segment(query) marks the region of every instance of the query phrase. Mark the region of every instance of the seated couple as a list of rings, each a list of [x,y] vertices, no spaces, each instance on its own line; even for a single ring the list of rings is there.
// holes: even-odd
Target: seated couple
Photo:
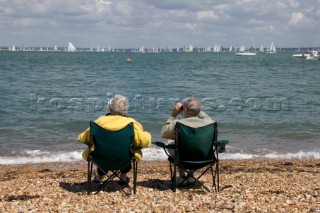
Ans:
[[[108,114],[100,117],[93,122],[108,130],[114,131],[122,129],[130,123],[134,123],[134,146],[142,148],[148,147],[151,143],[151,133],[144,131],[143,126],[133,118],[127,117],[129,102],[127,98],[121,95],[116,95],[108,102]],[[191,97],[184,100],[183,103],[176,103],[172,111],[171,115],[162,127],[161,136],[166,139],[175,140],[175,126],[177,121],[185,125],[195,128],[205,126],[214,122],[207,114],[201,111],[201,103],[196,99]],[[90,140],[90,129],[88,128],[78,136],[78,141],[88,145]],[[131,164],[121,171],[120,177],[122,181],[127,183],[131,180],[126,175],[131,169]],[[97,169],[97,173],[95,177],[95,182],[100,182],[104,174],[98,167]],[[141,148],[132,152],[138,161],[142,159],[142,155]],[[179,177],[177,181],[182,180],[186,175],[182,169],[178,169]],[[89,149],[88,149],[83,152],[83,158],[87,160]],[[192,176],[188,178],[188,183],[196,181]],[[181,113],[183,114],[183,118],[179,120],[176,117]],[[91,152],[93,151],[94,147],[90,151]],[[169,154],[174,155],[174,152]]]

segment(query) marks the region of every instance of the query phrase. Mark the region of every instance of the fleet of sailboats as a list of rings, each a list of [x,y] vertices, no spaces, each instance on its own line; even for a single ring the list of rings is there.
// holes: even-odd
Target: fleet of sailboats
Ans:
[[[229,49],[225,48],[221,45],[215,45],[213,49],[209,46],[201,51],[206,52],[234,52],[238,56],[253,56],[257,55],[257,51],[261,53],[277,53],[277,48],[272,41],[269,48],[264,48],[262,44],[259,49],[252,48],[247,48],[243,45],[238,49],[231,45]],[[56,44],[51,48],[45,47],[47,48],[41,48],[43,47],[38,48],[18,47],[14,45],[8,47],[8,49],[3,49],[1,50],[18,51],[57,51],[76,52],[77,50],[75,46],[72,42],[68,42],[68,46],[63,49],[60,46],[59,50]],[[297,53],[293,54],[292,56],[298,59],[315,60],[320,60],[320,56],[319,54],[320,50],[308,50],[302,53],[299,53],[300,48]],[[154,47],[146,49],[142,46],[136,50],[132,50],[133,52],[146,53],[158,53],[164,50],[159,49]],[[100,48],[99,46],[95,49],[91,48],[87,50],[80,49],[80,51],[103,52],[109,52],[120,51],[110,47],[106,48]],[[199,52],[199,49],[195,51],[191,44],[189,47],[177,48],[175,52],[192,52],[196,51]],[[166,50],[172,52],[172,48]]]

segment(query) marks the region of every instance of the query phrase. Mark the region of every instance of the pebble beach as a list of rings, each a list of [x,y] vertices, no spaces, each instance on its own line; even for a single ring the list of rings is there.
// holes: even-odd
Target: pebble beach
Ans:
[[[210,176],[206,175],[199,180],[211,189],[210,193],[200,186],[178,188],[176,192],[172,192],[169,177],[169,166],[167,161],[139,161],[137,187],[137,193],[133,194],[130,188],[117,185],[116,181],[108,183],[96,193],[87,194],[87,165],[85,161],[8,165],[0,165],[0,208],[2,212],[300,212],[320,212],[320,160],[313,159],[305,160],[292,160],[248,159],[250,160],[220,160],[220,193],[211,188]],[[132,186],[132,180],[129,185]],[[132,175],[130,171],[129,177]]]

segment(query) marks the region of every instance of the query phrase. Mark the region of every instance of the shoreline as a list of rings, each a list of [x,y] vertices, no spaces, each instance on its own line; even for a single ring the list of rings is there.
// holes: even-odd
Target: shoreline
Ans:
[[[164,160],[148,161],[140,161],[138,168],[137,195],[127,195],[122,192],[115,183],[109,183],[97,194],[87,195],[87,163],[83,161],[0,165],[0,188],[1,192],[0,199],[0,208],[6,212],[27,212],[31,211],[38,212],[62,212],[68,211],[97,212],[121,211],[128,212],[188,212],[235,212],[252,211],[279,212],[283,211],[296,212],[320,212],[320,160],[314,159],[262,159],[230,160],[226,159],[219,162],[220,174],[220,192],[207,192],[203,187],[187,188],[178,188],[175,194],[170,187],[168,162]],[[210,177],[206,175],[200,180],[210,187]],[[133,174],[129,172],[129,177]]]

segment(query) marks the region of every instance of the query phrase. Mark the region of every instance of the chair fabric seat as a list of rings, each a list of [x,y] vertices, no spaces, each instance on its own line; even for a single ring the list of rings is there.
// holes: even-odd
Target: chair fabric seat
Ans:
[[[94,164],[101,170],[105,173],[108,178],[104,183],[105,184],[109,181],[117,177],[121,180],[120,175],[120,171],[127,167],[128,165],[133,164],[133,190],[135,194],[136,192],[137,166],[137,161],[133,155],[130,150],[135,148],[133,143],[134,137],[134,130],[133,123],[128,124],[127,126],[122,129],[115,131],[111,131],[103,128],[98,125],[94,122],[90,120],[90,140],[89,151],[90,147],[94,146],[94,151],[89,154],[88,159],[88,195],[91,190],[91,185],[92,168]],[[107,174],[109,171],[113,173],[111,175]]]
[[[187,172],[188,176],[184,178],[193,177],[195,172],[199,171],[200,175],[195,178],[195,182],[200,184],[209,191],[207,187],[203,184],[198,181],[204,174],[210,171],[212,178],[212,184],[216,191],[219,191],[219,169],[218,144],[219,146],[218,137],[218,128],[216,122],[202,127],[195,128],[185,125],[181,123],[177,122],[175,129],[175,140],[173,144],[165,144],[161,142],[152,142],[157,146],[163,148],[165,152],[168,156],[168,160],[170,163],[170,174],[172,186],[173,191],[176,191],[176,187],[179,186],[176,175],[177,167]],[[221,143],[224,145],[229,142],[225,140]],[[173,151],[170,152],[169,150],[174,150],[174,154],[174,156],[171,154]]]

